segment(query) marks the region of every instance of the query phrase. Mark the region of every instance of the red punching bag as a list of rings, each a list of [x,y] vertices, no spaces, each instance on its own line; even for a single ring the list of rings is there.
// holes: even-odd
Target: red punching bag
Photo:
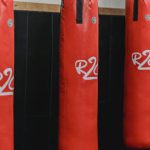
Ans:
[[[98,108],[98,7],[97,0],[63,0],[63,6],[61,12],[61,19],[60,52],[60,106],[59,129],[59,150],[98,150],[98,132],[97,128]]]
[[[124,136],[126,145],[130,147],[141,148],[150,148],[150,0],[126,0],[126,45],[125,68],[125,90],[124,97],[125,95],[124,122]]]
[[[0,0],[0,150],[13,150],[13,102],[13,92],[14,68],[14,37],[13,8],[13,0]]]

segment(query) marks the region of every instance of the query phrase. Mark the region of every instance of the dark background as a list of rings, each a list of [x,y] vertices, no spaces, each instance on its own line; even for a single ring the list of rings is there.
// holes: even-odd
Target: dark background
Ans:
[[[59,25],[60,15],[55,13],[48,13],[30,12],[16,11],[15,14],[15,106],[15,150],[57,150],[58,128],[58,85],[59,47]],[[124,147],[123,142],[123,81],[124,59],[124,54],[125,20],[124,16],[100,16],[100,52],[99,50],[100,57],[99,90],[99,150],[129,150]]]

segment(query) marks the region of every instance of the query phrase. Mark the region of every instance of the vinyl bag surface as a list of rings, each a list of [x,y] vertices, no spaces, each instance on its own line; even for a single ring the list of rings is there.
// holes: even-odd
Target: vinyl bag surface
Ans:
[[[150,148],[150,0],[127,0],[126,3],[126,45],[125,68],[125,82],[124,105],[125,103],[124,112],[124,137],[126,145],[130,147],[141,148]]]
[[[61,12],[61,17],[60,54],[60,105],[59,128],[59,150],[84,150],[82,149],[91,150],[98,150],[98,132],[97,128],[98,108],[98,7],[97,0],[63,0],[63,6]]]

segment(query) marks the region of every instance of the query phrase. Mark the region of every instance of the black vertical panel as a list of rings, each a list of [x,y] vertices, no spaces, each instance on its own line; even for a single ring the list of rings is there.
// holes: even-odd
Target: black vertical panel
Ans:
[[[123,81],[124,59],[124,34],[125,28],[124,17],[106,16],[101,16],[100,19],[100,72],[99,77],[100,75],[99,92],[99,133],[100,149],[105,150],[110,150],[114,149],[116,150],[120,150],[124,148],[123,145]]]
[[[51,149],[53,150],[57,150],[58,148],[58,122],[59,104],[59,43],[60,19],[60,14],[55,13],[53,14],[52,15],[52,45],[51,62],[52,62],[51,67],[51,95],[53,100],[51,101],[50,102],[50,109],[52,113],[50,113],[50,137]]]
[[[28,50],[27,52],[28,46],[28,42],[27,38],[28,38],[27,30],[28,26],[27,23],[28,17],[28,13],[26,12],[20,12],[16,11],[15,14],[15,90],[14,99],[15,97],[14,106],[15,124],[15,150],[24,150],[24,142],[25,136],[24,138],[25,119],[25,112],[26,100],[25,102],[26,96],[26,90],[27,72],[27,60]]]
[[[50,125],[50,108],[50,101],[52,101],[52,98],[50,94],[51,86],[51,62],[52,40],[52,33],[51,28],[52,24],[51,19],[51,14],[45,13],[41,13],[31,12],[29,13],[28,26],[28,64],[27,81],[26,90],[27,88],[26,95],[26,118],[25,139],[25,150],[39,150],[43,149],[46,150],[50,149],[49,143],[50,129],[49,131]]]
[[[46,13],[30,12],[25,12],[17,11],[15,14],[15,26],[16,24],[15,33],[15,84],[15,106],[14,104],[15,112],[15,150],[42,150],[40,149],[49,150],[57,150],[58,132],[58,69],[58,65],[59,56],[58,52],[59,46],[59,14]]]
[[[100,28],[99,37],[99,60],[100,62],[99,67],[100,71],[99,75],[99,88],[101,91],[100,93],[99,91],[100,101],[99,101],[102,105],[102,103],[107,102],[110,100],[108,96],[109,96],[108,91],[109,93],[109,72],[110,50],[111,49],[110,45],[110,41],[111,35],[110,37],[111,29],[111,17],[107,16],[100,16],[99,19],[99,30]]]
[[[118,150],[123,149],[123,95],[124,71],[124,62],[125,42],[125,18],[123,17],[114,17],[116,16],[112,17],[111,32],[111,39],[110,48],[111,46],[110,53],[110,63],[109,67],[110,73],[109,71],[110,81],[110,99],[111,101],[109,105],[107,110],[111,112],[111,114],[109,114],[110,121],[109,124],[111,131],[111,135],[109,132],[107,133],[110,141],[112,142],[111,147],[111,148],[114,147],[114,149]]]
[[[111,27],[110,29],[111,21],[111,17],[107,16],[100,16],[99,19],[99,26],[100,30],[99,37],[99,149],[104,149],[105,145],[105,131],[108,130],[106,124],[105,119],[106,121],[106,109],[105,105],[110,102],[109,89],[110,85],[109,78],[109,61],[110,53],[109,55],[110,49],[110,35]],[[108,26],[109,24],[109,28]]]

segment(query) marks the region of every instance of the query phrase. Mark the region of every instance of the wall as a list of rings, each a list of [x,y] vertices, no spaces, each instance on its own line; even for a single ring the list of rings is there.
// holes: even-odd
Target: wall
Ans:
[[[52,4],[60,4],[61,2],[61,0],[14,0],[14,1],[27,2],[41,3]]]
[[[125,6],[125,0],[99,0],[99,6],[109,8],[124,8]],[[14,0],[14,1],[29,2],[33,2],[36,3],[34,2],[40,3],[55,4],[60,4],[61,2],[61,0]]]
[[[100,7],[113,8],[125,8],[125,0],[99,0],[99,5]]]

